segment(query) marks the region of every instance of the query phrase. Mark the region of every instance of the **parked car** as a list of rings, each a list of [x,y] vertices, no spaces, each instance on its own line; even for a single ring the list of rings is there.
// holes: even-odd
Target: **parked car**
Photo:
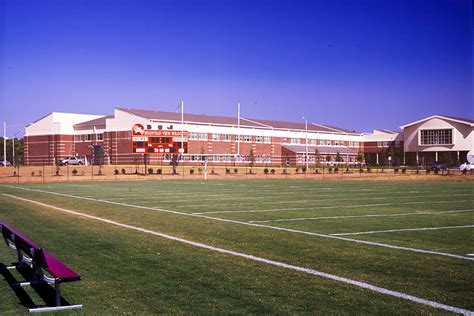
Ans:
[[[58,162],[59,165],[83,165],[84,163],[84,159],[77,156],[71,156],[63,159]]]
[[[435,162],[435,163],[431,165],[431,169],[432,171],[436,171],[447,170],[448,168],[447,164],[439,162]]]
[[[4,167],[7,166],[11,166],[11,163],[8,161],[6,161],[6,164],[3,159],[0,161],[0,166]]]
[[[474,170],[474,164],[471,164],[466,162],[462,164],[461,164],[459,168],[460,172],[461,171],[467,170],[466,171]]]

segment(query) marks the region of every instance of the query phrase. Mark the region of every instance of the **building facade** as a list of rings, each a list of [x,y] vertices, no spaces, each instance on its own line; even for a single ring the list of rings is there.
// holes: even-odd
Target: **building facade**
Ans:
[[[267,165],[344,164],[353,165],[366,162],[367,164],[396,165],[411,162],[409,153],[413,151],[413,135],[425,124],[420,121],[402,127],[404,132],[377,130],[370,134],[359,133],[328,125],[287,122],[231,117],[185,114],[182,122],[181,113],[122,108],[115,108],[113,115],[104,116],[62,113],[52,113],[27,126],[25,133],[25,151],[24,164],[29,165],[53,164],[68,156],[85,156],[90,161],[95,159],[99,151],[105,164],[158,164],[171,159],[171,153],[165,152],[158,154],[132,154],[132,126],[139,123],[147,130],[183,130],[189,132],[187,152],[182,158],[190,163],[200,163],[204,157],[214,163],[230,164],[247,163],[253,160],[256,165]],[[467,127],[465,123],[453,122],[455,144],[450,149],[460,151],[460,159],[467,147],[472,146],[472,124]],[[419,153],[423,151],[417,147],[414,151]],[[427,147],[421,147],[426,151]]]

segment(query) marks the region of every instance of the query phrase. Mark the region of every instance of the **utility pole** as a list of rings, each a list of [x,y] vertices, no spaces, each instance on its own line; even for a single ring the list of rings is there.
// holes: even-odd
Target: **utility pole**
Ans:
[[[307,118],[306,120],[304,116],[303,119],[304,121],[305,119],[305,144],[306,148],[305,161],[305,167],[308,172],[308,164],[309,160],[308,153],[308,131]]]

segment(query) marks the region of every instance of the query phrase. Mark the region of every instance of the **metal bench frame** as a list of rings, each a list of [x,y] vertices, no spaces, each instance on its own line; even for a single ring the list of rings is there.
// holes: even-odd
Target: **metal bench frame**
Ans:
[[[44,254],[42,248],[31,247],[29,253],[26,253],[15,245],[15,240],[16,234],[12,233],[8,238],[3,236],[6,244],[9,248],[17,252],[18,259],[18,263],[14,265],[5,267],[9,270],[19,269],[29,267],[32,269],[32,282],[22,282],[10,284],[13,286],[19,286],[23,287],[41,284],[54,284],[55,296],[55,306],[49,307],[30,308],[28,312],[42,312],[82,308],[83,304],[77,305],[67,305],[61,306],[61,293],[60,286],[62,281],[58,278],[50,277],[45,274],[41,265],[38,261],[39,261],[41,257],[44,258]],[[0,222],[0,229],[2,226]]]

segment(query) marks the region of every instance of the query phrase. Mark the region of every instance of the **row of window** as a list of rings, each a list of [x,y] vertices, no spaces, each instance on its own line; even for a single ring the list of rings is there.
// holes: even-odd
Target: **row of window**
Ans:
[[[212,141],[235,141],[252,142],[253,137],[250,135],[238,135],[228,134],[212,133],[211,136]],[[358,147],[360,142],[346,142],[338,140],[319,140],[319,145],[326,146],[341,146]],[[208,140],[208,134],[204,133],[190,132],[190,140]],[[281,143],[288,143],[294,145],[299,145],[303,143],[303,139],[299,138],[283,138]],[[255,143],[271,143],[272,139],[270,136],[255,136]],[[315,139],[308,139],[308,145],[317,145],[317,140]]]
[[[93,136],[94,134],[84,134],[82,135],[74,135],[74,141],[77,142],[82,142],[91,141],[93,140]],[[97,141],[101,141],[105,138],[104,137],[103,133],[99,133],[94,135],[96,135],[96,139]]]
[[[251,160],[250,156],[243,155],[239,156],[229,155],[189,155],[189,161],[198,162],[203,162],[207,160],[209,162],[250,162]],[[271,156],[267,155],[255,155],[254,158],[256,163],[271,163]],[[165,154],[163,158],[166,162],[172,159],[170,154]],[[183,161],[183,158],[180,154],[179,161]]]

